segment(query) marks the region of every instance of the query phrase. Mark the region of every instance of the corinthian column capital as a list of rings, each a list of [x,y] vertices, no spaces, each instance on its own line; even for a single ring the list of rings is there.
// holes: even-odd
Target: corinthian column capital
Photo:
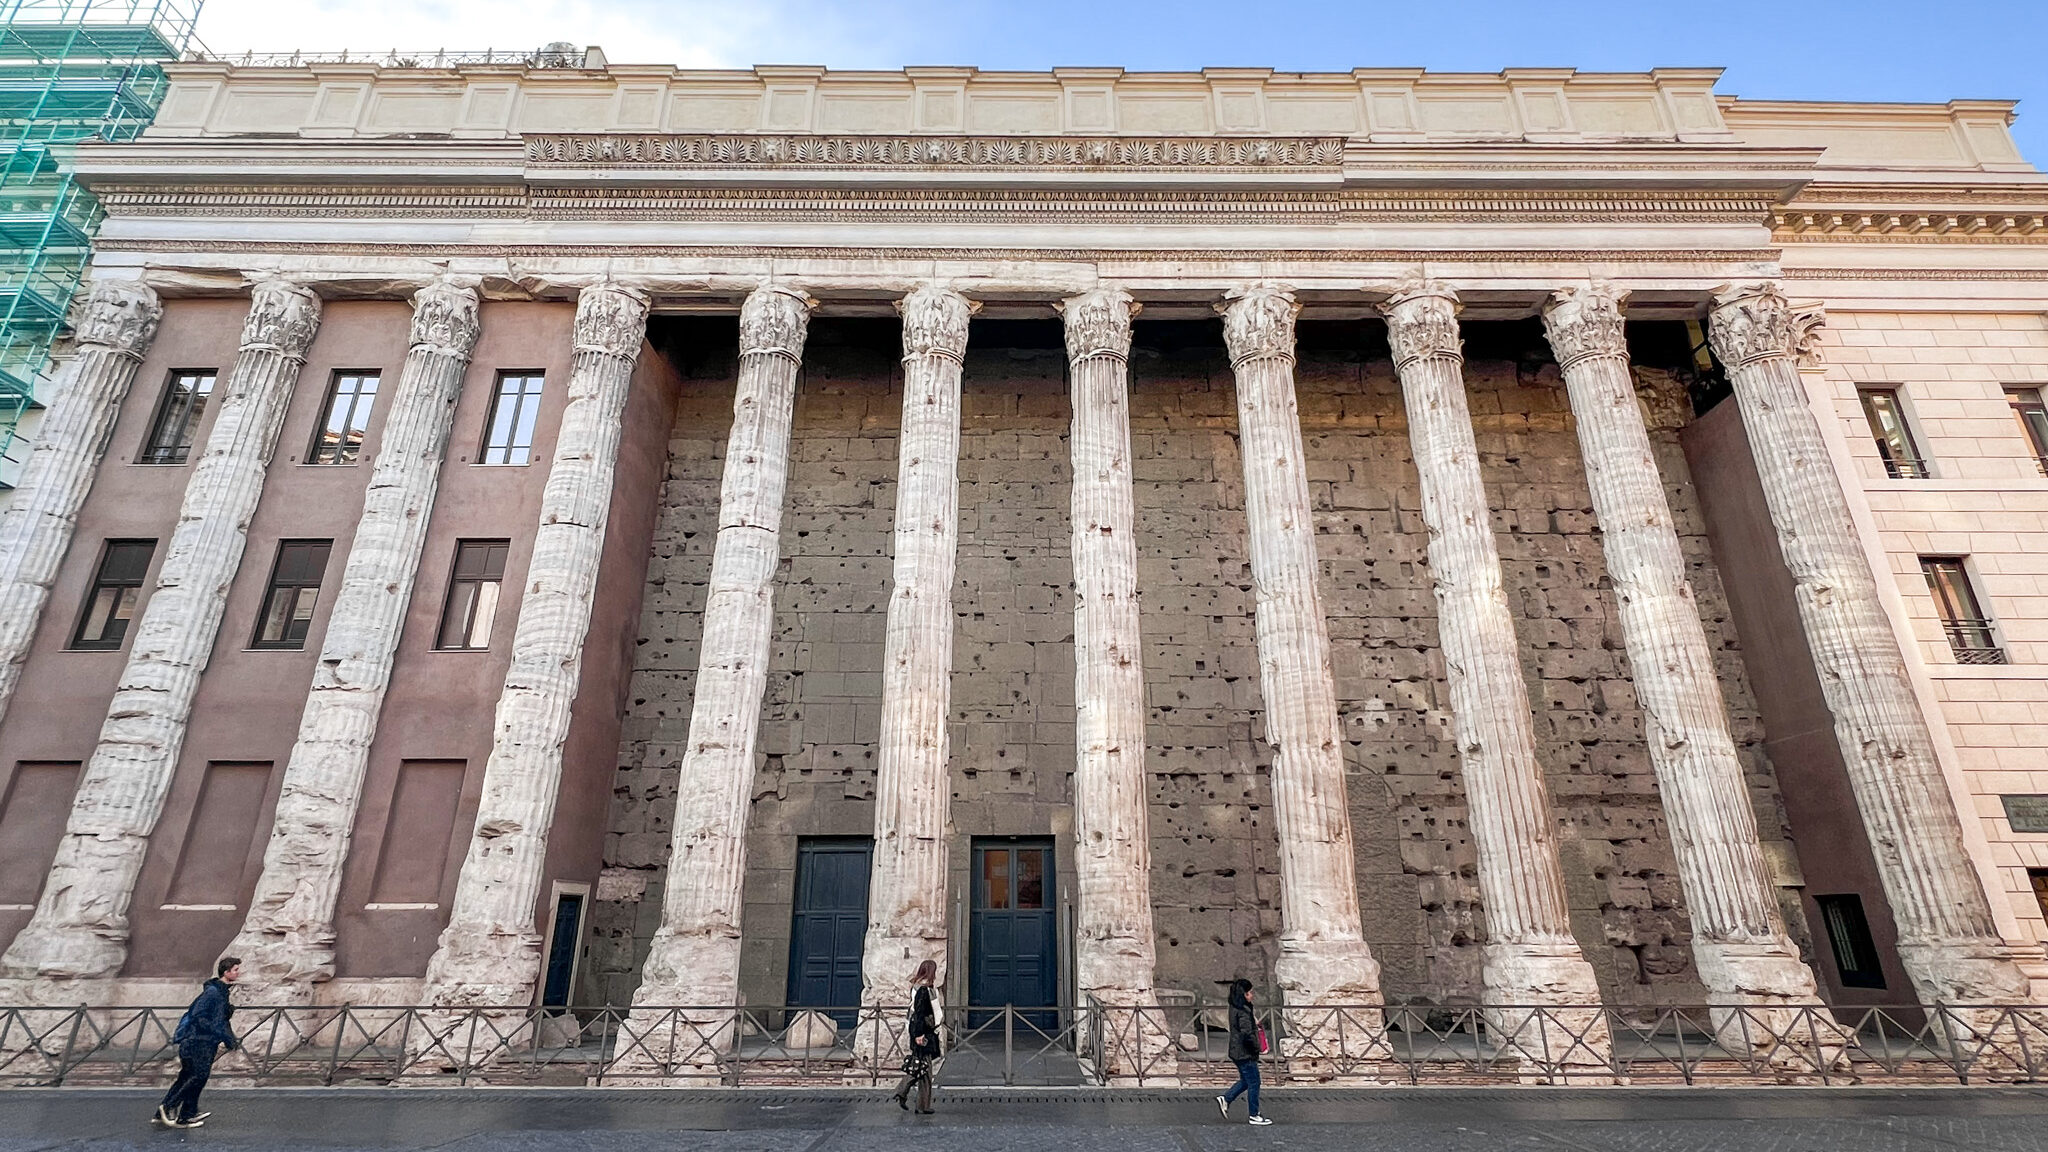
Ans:
[[[1561,368],[1568,369],[1589,357],[1627,357],[1623,312],[1628,293],[1608,283],[1597,281],[1587,286],[1559,288],[1541,311],[1546,335]]]
[[[1768,357],[1784,356],[1807,362],[1814,360],[1819,330],[1825,323],[1824,311],[1817,305],[1794,306],[1772,281],[1731,286],[1714,295],[1710,312],[1709,336],[1715,353],[1724,365],[1731,368]]]
[[[103,280],[95,282],[83,306],[75,330],[78,345],[99,345],[139,360],[152,342],[161,318],[162,306],[155,292],[138,281]]]
[[[414,347],[424,347],[441,354],[464,360],[470,358],[480,332],[478,295],[474,289],[447,281],[437,281],[418,290],[413,297],[413,315],[408,342]]]
[[[1131,323],[1142,307],[1121,287],[1099,287],[1088,292],[1067,299],[1057,306],[1063,316],[1067,349],[1070,360],[1075,362],[1095,356],[1109,356],[1127,360],[1131,344]]]
[[[646,294],[638,289],[613,281],[606,281],[583,289],[579,294],[573,337],[575,352],[591,351],[622,359],[636,358],[644,337],[648,303]]]
[[[800,361],[806,339],[809,313],[816,307],[816,300],[798,289],[770,283],[761,285],[746,298],[741,310],[739,343],[740,355],[759,353],[780,355]]]
[[[1417,277],[1397,283],[1388,297],[1377,307],[1388,327],[1390,345],[1397,368],[1426,357],[1462,358],[1462,344],[1457,317],[1461,306],[1455,291],[1445,284]]]
[[[1269,282],[1258,282],[1231,291],[1215,308],[1224,316],[1224,334],[1233,366],[1249,360],[1280,357],[1292,363],[1295,353],[1295,321],[1301,306],[1287,286]]]
[[[895,303],[903,322],[903,345],[905,358],[934,354],[962,361],[968,338],[969,318],[980,309],[980,304],[949,288],[934,284],[920,286]]]
[[[281,279],[258,282],[252,289],[252,304],[243,329],[241,344],[243,350],[270,349],[289,359],[303,360],[318,328],[322,310],[320,299],[307,287]]]

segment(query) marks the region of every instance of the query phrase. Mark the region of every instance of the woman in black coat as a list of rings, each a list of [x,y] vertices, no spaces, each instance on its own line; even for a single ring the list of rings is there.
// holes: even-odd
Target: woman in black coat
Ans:
[[[932,987],[936,977],[936,963],[928,958],[919,966],[912,980],[912,1001],[908,1030],[909,1051],[903,1067],[903,1076],[894,1095],[899,1107],[909,1109],[908,1095],[913,1085],[918,1089],[919,1101],[916,1111],[920,1114],[932,1115],[933,1062],[941,1052]]]
[[[1250,1113],[1249,1124],[1264,1126],[1273,1122],[1260,1114],[1260,1079],[1258,1061],[1265,1048],[1263,1031],[1259,1028],[1252,1004],[1252,985],[1247,979],[1238,978],[1231,983],[1228,996],[1228,1056],[1238,1068],[1239,1078],[1226,1094],[1215,1097],[1219,1109],[1226,1121],[1230,1116],[1230,1104],[1240,1095],[1247,1095]]]

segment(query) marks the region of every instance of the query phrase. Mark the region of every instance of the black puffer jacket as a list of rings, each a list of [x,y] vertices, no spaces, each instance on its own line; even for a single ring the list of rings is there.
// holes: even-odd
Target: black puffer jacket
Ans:
[[[1229,1010],[1228,1059],[1234,1062],[1259,1059],[1260,1053],[1256,1013],[1250,1003],[1242,1000],[1233,1000]]]
[[[198,997],[192,1002],[177,1028],[172,1040],[180,1044],[222,1044],[232,1051],[241,1047],[230,1022],[234,1009],[230,996],[230,987],[223,979],[215,978],[207,981]]]
[[[908,1030],[911,1052],[916,1055],[932,1058],[940,1054],[941,1047],[934,1013],[931,988],[921,985],[915,989]]]

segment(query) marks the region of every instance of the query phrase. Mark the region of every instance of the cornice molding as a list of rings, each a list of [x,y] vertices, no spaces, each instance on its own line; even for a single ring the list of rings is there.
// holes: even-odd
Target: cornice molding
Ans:
[[[1772,213],[1771,221],[1775,238],[1823,239],[1829,242],[1939,243],[2048,243],[2048,208],[2023,211],[1824,211],[1793,208]]]
[[[1339,171],[1346,151],[1344,137],[1243,138],[1229,137],[1013,136],[649,134],[586,132],[525,135],[526,162],[536,167],[635,166],[682,168],[883,168],[917,170],[938,168],[1017,169],[1322,169]]]

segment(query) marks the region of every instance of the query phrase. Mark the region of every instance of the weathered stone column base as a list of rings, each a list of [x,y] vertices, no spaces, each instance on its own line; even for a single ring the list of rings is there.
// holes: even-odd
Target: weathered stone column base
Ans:
[[[1485,1017],[1495,1048],[1504,1057],[1521,1060],[1535,1079],[1551,1078],[1551,1070],[1575,1083],[1611,1082],[1611,1041],[1596,976],[1573,940],[1551,942],[1488,943],[1482,947]]]
[[[1304,939],[1283,934],[1274,972],[1281,994],[1285,1028],[1278,1047],[1291,1075],[1327,1079],[1333,1075],[1377,1077],[1377,1072],[1364,1064],[1390,1057],[1384,1015],[1379,966],[1366,941]]]
[[[2009,945],[1989,943],[1975,938],[1956,940],[1910,940],[1901,938],[1895,948],[1922,1003],[1933,1005],[2017,1005],[2030,1003],[2030,981],[2020,966],[2020,950]]]
[[[1799,959],[1789,937],[1765,941],[1694,940],[1693,951],[1702,983],[1707,987],[1712,1027],[1722,1048],[1739,1059],[1761,1060],[1786,1077],[1816,1076],[1843,1066],[1849,1037],[1835,1021],[1819,997],[1811,969]]]
[[[635,1008],[622,1022],[606,1077],[606,1083],[661,1085],[717,1086],[722,1080],[721,1061],[731,1053],[744,1031],[739,1018],[744,1009],[735,1007],[660,1008]]]
[[[1128,1087],[1179,1087],[1178,1044],[1170,1029],[1167,1013],[1150,995],[1138,997],[1108,995],[1099,990],[1088,994],[1089,1005],[1075,1011],[1075,1045],[1078,1056],[1096,1063],[1107,1085]]]

